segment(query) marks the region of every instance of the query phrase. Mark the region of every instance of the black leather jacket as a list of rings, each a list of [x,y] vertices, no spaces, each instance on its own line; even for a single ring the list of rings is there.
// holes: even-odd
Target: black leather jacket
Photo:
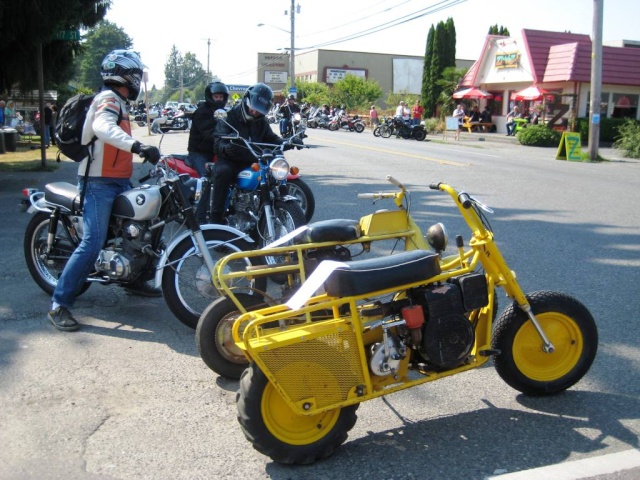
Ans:
[[[214,148],[214,139],[213,135],[217,121],[214,117],[214,109],[205,102],[196,109],[193,115],[188,144],[188,151],[201,153],[209,155],[213,158]]]
[[[253,142],[270,143],[279,145],[283,143],[283,139],[273,132],[268,122],[264,117],[248,124],[243,121],[242,113],[240,109],[244,107],[240,103],[228,111],[226,121],[218,121],[214,133],[214,149],[219,161],[221,160],[244,165],[249,165],[255,162],[256,158],[247,150],[242,142],[235,141],[233,146],[241,144],[242,148],[233,148],[233,153],[229,155],[231,140],[219,138],[225,136],[235,135],[235,133],[229,125],[236,129],[241,137]]]

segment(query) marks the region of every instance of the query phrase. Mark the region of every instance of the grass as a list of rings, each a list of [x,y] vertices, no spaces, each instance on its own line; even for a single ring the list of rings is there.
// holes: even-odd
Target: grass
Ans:
[[[23,142],[17,142],[16,152],[7,152],[0,155],[0,172],[19,172],[42,171],[54,171],[58,169],[58,165],[55,160],[59,149],[53,145],[46,149],[46,164],[43,169],[42,163],[40,145],[40,137],[34,136],[29,143]]]

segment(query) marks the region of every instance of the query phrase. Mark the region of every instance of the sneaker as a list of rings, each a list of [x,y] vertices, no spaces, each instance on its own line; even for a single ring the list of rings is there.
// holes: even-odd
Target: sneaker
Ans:
[[[79,324],[74,318],[69,310],[65,307],[61,306],[54,310],[48,312],[47,318],[53,325],[57,330],[64,331],[73,331],[79,329]]]
[[[145,282],[130,284],[125,286],[124,288],[127,293],[134,295],[146,297],[162,297],[162,293],[161,289],[152,287],[152,286]]]

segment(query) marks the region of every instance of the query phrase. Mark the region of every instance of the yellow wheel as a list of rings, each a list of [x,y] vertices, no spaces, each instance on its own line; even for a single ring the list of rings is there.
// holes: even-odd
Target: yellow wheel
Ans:
[[[497,321],[494,328],[493,347],[501,352],[494,359],[497,372],[512,387],[526,394],[535,395],[553,394],[565,390],[580,380],[588,371],[596,355],[598,342],[597,329],[593,318],[585,306],[572,297],[556,292],[537,292],[528,296],[533,311],[545,334],[555,348],[551,354],[544,351],[541,337],[528,317],[515,303],[508,307]]]
[[[305,416],[294,412],[256,364],[252,363],[244,372],[240,381],[240,387],[236,398],[239,422],[246,438],[252,443],[254,448],[277,462],[285,464],[309,464],[329,456],[346,440],[348,432],[355,424],[358,404],[315,415]],[[318,378],[325,376],[319,373]]]

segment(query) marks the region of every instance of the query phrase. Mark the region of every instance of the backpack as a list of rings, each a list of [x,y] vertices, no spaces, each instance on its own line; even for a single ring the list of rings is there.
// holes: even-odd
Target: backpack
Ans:
[[[77,162],[80,162],[90,154],[90,148],[93,143],[93,139],[88,145],[82,145],[81,141],[83,128],[87,113],[95,97],[95,94],[86,95],[84,94],[79,94],[69,98],[58,114],[54,135],[56,140],[56,144],[59,150],[57,161],[60,162],[60,153]]]

